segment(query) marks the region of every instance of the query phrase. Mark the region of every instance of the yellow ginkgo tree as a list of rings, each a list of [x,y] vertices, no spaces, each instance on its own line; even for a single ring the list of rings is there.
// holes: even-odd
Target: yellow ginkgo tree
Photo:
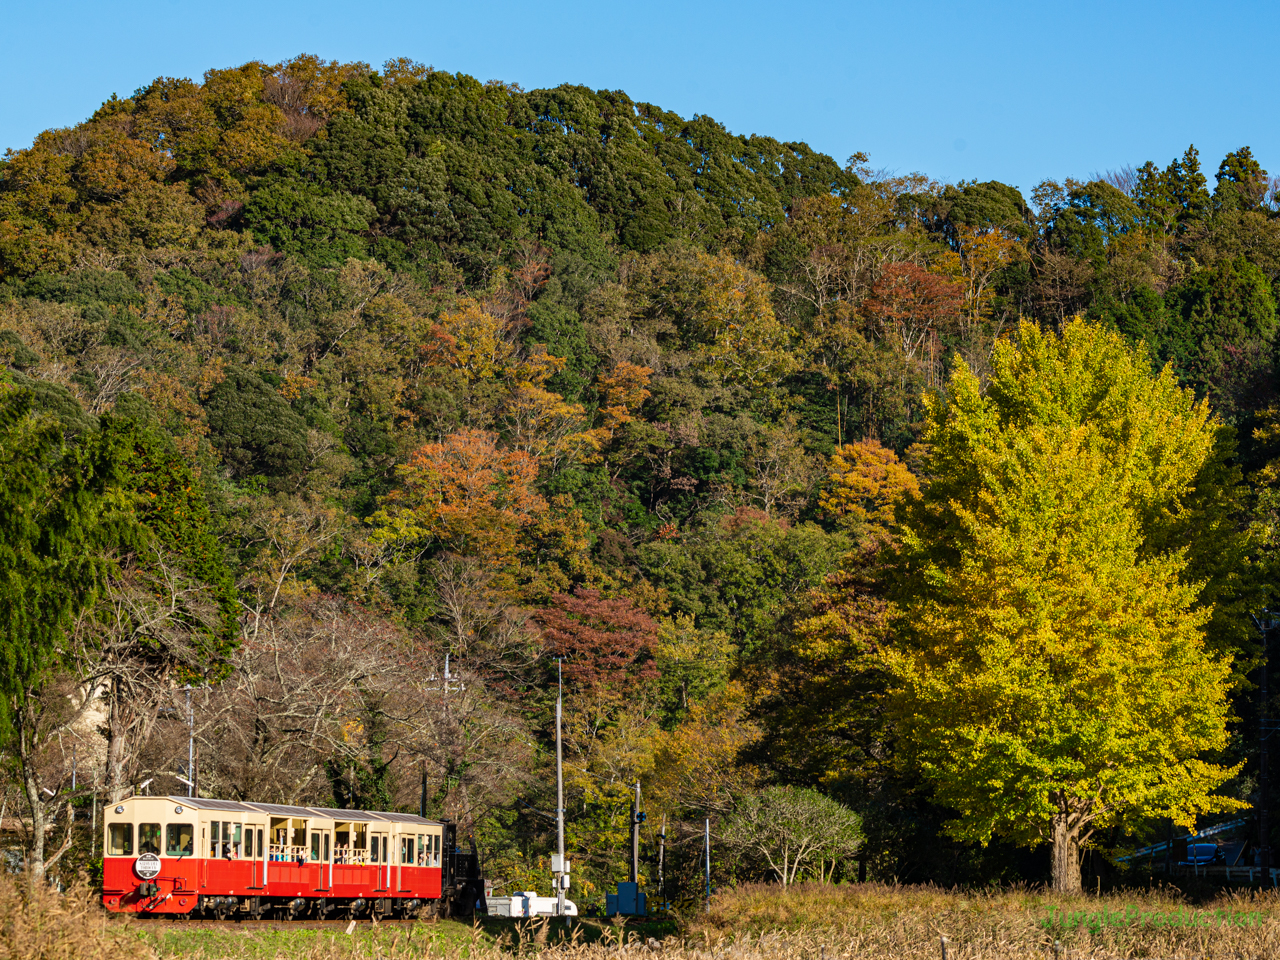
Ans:
[[[1016,342],[998,343],[987,389],[961,364],[953,375],[947,399],[931,399],[925,437],[927,486],[903,517],[898,639],[886,656],[895,683],[891,706],[905,757],[934,787],[936,799],[957,812],[948,829],[959,839],[984,843],[997,834],[1030,846],[1051,842],[1053,885],[1061,892],[1080,890],[1080,854],[1095,830],[1163,816],[1190,825],[1198,814],[1246,806],[1214,792],[1237,771],[1207,760],[1225,745],[1231,663],[1206,649],[1203,628],[1211,611],[1197,601],[1200,584],[1186,576],[1183,550],[1150,548],[1154,529],[1184,510],[1199,472],[1213,451],[1215,425],[1206,406],[1179,387],[1170,370],[1155,374],[1144,351],[1097,325],[1076,320],[1058,336],[1024,323]]]

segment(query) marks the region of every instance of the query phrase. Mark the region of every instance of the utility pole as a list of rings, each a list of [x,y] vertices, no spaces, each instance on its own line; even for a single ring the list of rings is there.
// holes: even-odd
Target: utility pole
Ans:
[[[704,821],[705,851],[705,868],[706,912],[710,913],[711,883],[711,856],[709,822],[709,817]]]
[[[426,815],[427,795],[427,776],[425,759],[420,761],[421,775],[421,786],[419,812],[419,816],[425,819]]]
[[[659,835],[659,847],[657,868],[658,870],[658,892],[660,900],[665,904],[664,874],[665,841],[666,839],[666,814],[664,814],[662,824]]]
[[[1258,622],[1263,641],[1263,653],[1260,669],[1260,706],[1259,710],[1260,742],[1259,790],[1260,794],[1259,821],[1260,865],[1262,869],[1264,885],[1270,875],[1271,863],[1269,812],[1269,757],[1268,740],[1271,733],[1269,719],[1268,660],[1268,644],[1271,621]]]
[[[558,692],[556,704],[556,756],[557,802],[556,814],[557,824],[557,855],[554,872],[557,898],[557,915],[563,917],[565,913],[565,902],[564,879],[566,874],[565,853],[564,797],[563,790],[562,714],[563,689],[562,672],[562,658],[558,662]]]
[[[192,797],[195,791],[194,758],[194,718],[191,694],[191,684],[185,686],[189,727],[189,744],[187,774],[188,786],[188,798]]]
[[[639,834],[642,814],[640,810],[641,802],[641,786],[638,779],[635,784],[635,795],[632,814],[632,841],[631,864],[631,882],[638,884],[639,864],[639,844],[640,838]]]

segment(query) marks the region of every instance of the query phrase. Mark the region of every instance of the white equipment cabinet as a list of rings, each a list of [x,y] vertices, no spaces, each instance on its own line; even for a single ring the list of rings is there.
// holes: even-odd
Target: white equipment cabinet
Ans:
[[[542,896],[532,891],[523,891],[507,897],[492,897],[486,898],[489,916],[525,918],[556,915],[557,901],[555,896]],[[566,899],[564,916],[578,916],[576,905],[571,901]]]

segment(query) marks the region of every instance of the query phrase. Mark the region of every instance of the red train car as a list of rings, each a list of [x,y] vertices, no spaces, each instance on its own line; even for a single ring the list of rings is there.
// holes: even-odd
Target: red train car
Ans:
[[[483,887],[473,846],[468,854],[457,849],[453,825],[402,813],[358,811],[178,797],[133,797],[105,809],[103,832],[103,903],[110,910],[137,914],[309,918],[416,915],[430,908],[445,914],[483,909]]]

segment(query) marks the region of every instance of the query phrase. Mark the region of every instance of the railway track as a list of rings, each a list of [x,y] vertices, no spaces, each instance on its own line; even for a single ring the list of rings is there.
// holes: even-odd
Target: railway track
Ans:
[[[347,919],[307,920],[251,919],[222,920],[199,918],[190,918],[184,915],[154,915],[145,917],[145,921],[160,927],[202,928],[236,930],[254,929],[268,931],[282,931],[306,929],[331,929],[344,931],[350,926],[353,933],[358,929],[379,928],[405,929],[422,924],[432,925],[431,919],[389,919],[374,921],[368,919],[352,920]]]

